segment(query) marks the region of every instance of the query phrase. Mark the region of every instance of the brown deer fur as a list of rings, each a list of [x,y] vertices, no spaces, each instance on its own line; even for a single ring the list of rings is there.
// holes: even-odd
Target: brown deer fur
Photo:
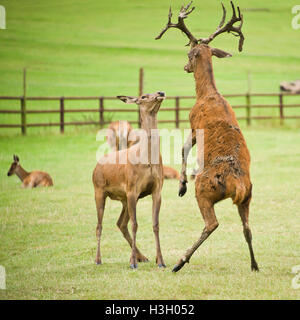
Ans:
[[[31,188],[38,187],[43,186],[41,187],[53,186],[53,182],[52,179],[48,173],[40,171],[36,171],[28,172],[22,168],[19,162],[19,157],[14,155],[13,158],[14,160],[7,174],[9,176],[15,174],[19,177],[22,182],[22,188]]]
[[[102,222],[106,197],[122,202],[123,208],[117,223],[117,225],[132,249],[130,264],[131,268],[137,268],[137,262],[144,262],[149,260],[139,251],[136,245],[136,236],[138,225],[136,215],[136,207],[138,199],[151,195],[153,204],[152,209],[152,215],[153,227],[156,243],[156,261],[159,267],[165,267],[160,247],[159,232],[159,214],[161,202],[161,191],[163,183],[162,159],[159,153],[159,164],[152,164],[148,153],[148,163],[144,164],[140,163],[132,164],[129,159],[132,154],[140,154],[144,148],[140,147],[141,141],[127,149],[110,153],[99,160],[93,173],[93,180],[95,192],[95,198],[98,215],[98,222],[96,230],[98,245],[96,259],[96,264],[101,264],[100,241],[102,230]],[[146,131],[148,138],[148,152],[151,148],[151,129],[157,129],[157,113],[161,104],[165,97],[164,93],[160,92],[154,94],[146,95],[137,98],[122,96],[117,97],[127,103],[137,103],[140,109],[142,129]],[[126,164],[114,163],[108,163],[110,159],[116,158],[116,154],[118,159],[124,155],[127,160]],[[132,238],[130,234],[127,226],[130,219],[132,226]]]
[[[213,204],[230,197],[237,206],[243,224],[245,238],[248,244],[251,258],[251,269],[258,271],[258,267],[254,257],[252,246],[252,237],[248,221],[252,187],[249,170],[250,162],[250,155],[244,138],[237,121],[233,110],[230,105],[217,90],[214,78],[212,63],[213,54],[219,58],[230,57],[231,55],[219,49],[210,48],[207,44],[217,35],[226,31],[233,31],[240,36],[240,51],[241,51],[244,38],[241,32],[242,20],[242,16],[238,7],[239,17],[235,15],[235,9],[232,3],[233,17],[222,29],[225,19],[226,11],[223,5],[223,18],[216,32],[208,38],[198,40],[186,31],[192,48],[188,54],[189,62],[185,67],[185,71],[194,73],[196,88],[196,103],[190,112],[189,117],[192,133],[182,149],[182,168],[179,195],[183,196],[186,191],[187,178],[186,173],[186,163],[188,154],[191,148],[196,142],[196,129],[204,129],[204,150],[197,150],[199,160],[200,153],[204,152],[204,170],[196,175],[195,190],[197,202],[205,223],[205,227],[200,237],[178,262],[173,269],[174,273],[180,270],[198,248],[218,226]],[[174,27],[187,31],[183,21],[194,8],[188,11],[190,4],[186,7],[181,9],[177,24],[171,24],[171,10],[168,24],[160,36],[170,27]],[[241,22],[238,28],[232,26],[237,20]]]
[[[120,150],[131,147],[131,146],[137,142],[138,142],[138,138],[134,141],[128,140],[129,135],[130,133],[133,129],[128,121],[117,121],[110,123],[110,124],[108,128],[109,130],[107,136],[107,141],[112,150]],[[164,179],[175,179],[179,180],[180,178],[179,172],[171,167],[163,166],[163,169]]]

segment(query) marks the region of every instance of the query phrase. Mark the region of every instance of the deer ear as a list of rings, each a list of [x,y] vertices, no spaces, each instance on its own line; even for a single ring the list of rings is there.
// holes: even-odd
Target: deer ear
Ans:
[[[232,57],[232,55],[231,54],[219,49],[215,48],[211,48],[212,55],[213,55],[219,58],[223,58]]]
[[[117,96],[117,98],[124,102],[128,104],[135,103],[137,102],[138,98],[129,96]]]
[[[19,157],[15,155],[14,154],[13,159],[15,162],[19,162]]]

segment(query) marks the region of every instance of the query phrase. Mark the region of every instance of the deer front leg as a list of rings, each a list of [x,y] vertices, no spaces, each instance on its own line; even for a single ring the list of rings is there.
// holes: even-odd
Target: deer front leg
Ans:
[[[159,268],[165,268],[166,266],[163,259],[161,251],[159,235],[159,215],[161,203],[161,195],[160,190],[152,194],[153,204],[152,212],[153,230],[155,236],[156,248],[156,262]]]
[[[136,216],[136,211],[137,197],[132,193],[131,193],[127,195],[128,212],[132,225],[132,252],[130,260],[130,267],[135,270],[138,266],[137,262],[137,258],[138,250],[136,244],[136,235],[138,227]]]
[[[180,180],[179,187],[179,191],[178,195],[181,197],[185,194],[187,190],[187,185],[186,187],[187,182],[186,169],[187,165],[187,161],[188,155],[190,151],[195,144],[196,143],[196,139],[194,134],[193,132],[195,131],[192,131],[189,136],[184,145],[182,148],[182,166]]]

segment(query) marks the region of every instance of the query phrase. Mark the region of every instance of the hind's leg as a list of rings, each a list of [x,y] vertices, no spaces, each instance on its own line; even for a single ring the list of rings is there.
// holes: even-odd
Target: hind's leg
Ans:
[[[252,271],[259,271],[259,269],[257,263],[255,259],[253,250],[252,245],[252,236],[250,228],[248,223],[249,213],[249,208],[251,197],[246,201],[246,202],[239,205],[238,206],[239,215],[240,215],[243,225],[243,229],[245,238],[247,242],[249,248],[251,261],[251,267]]]
[[[127,208],[127,203],[125,202],[124,201],[122,211],[118,220],[117,225],[130,246],[132,249],[132,238],[130,235],[128,228],[129,216]],[[137,258],[138,262],[146,262],[148,261],[147,257],[146,257],[140,252],[138,248],[137,249]]]
[[[97,265],[102,263],[101,262],[100,244],[100,240],[102,231],[102,223],[105,205],[106,196],[104,194],[102,190],[98,189],[96,189],[95,192],[95,197],[97,213],[98,221],[96,229],[97,243],[97,252],[95,261]]]

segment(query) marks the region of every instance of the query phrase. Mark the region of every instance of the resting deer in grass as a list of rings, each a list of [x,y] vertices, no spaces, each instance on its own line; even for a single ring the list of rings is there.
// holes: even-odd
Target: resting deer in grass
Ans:
[[[138,266],[137,262],[145,262],[149,260],[138,250],[136,243],[136,235],[138,227],[136,212],[136,206],[139,199],[151,194],[153,203],[152,210],[153,229],[156,242],[156,261],[159,267],[166,267],[161,252],[159,236],[159,214],[161,203],[161,191],[163,183],[163,177],[162,160],[159,151],[159,142],[157,147],[158,157],[157,163],[153,163],[151,157],[152,141],[151,137],[152,133],[152,129],[157,129],[157,113],[166,95],[162,92],[156,92],[158,93],[143,95],[138,98],[123,96],[118,96],[119,99],[126,103],[135,103],[139,106],[141,118],[141,127],[147,135],[147,146],[144,145],[144,140],[140,139],[139,143],[135,144],[130,148],[110,153],[99,160],[93,173],[93,180],[95,192],[95,198],[98,217],[98,221],[96,232],[98,243],[96,258],[96,264],[101,264],[100,241],[102,230],[102,222],[106,198],[109,197],[114,200],[121,201],[123,206],[117,225],[132,249],[130,261],[130,267],[134,269]],[[130,160],[135,158],[136,155],[141,159],[147,159],[147,161],[137,162]],[[128,223],[130,219],[132,226],[132,238],[129,233],[128,228]],[[121,163],[120,159],[128,160]]]
[[[116,151],[117,150],[121,150],[126,148],[130,148],[134,144],[138,142],[138,136],[136,139],[128,140],[129,136],[133,129],[128,121],[115,121],[109,124],[107,136],[107,141],[112,150]],[[180,178],[178,171],[170,167],[163,166],[163,171],[164,179],[175,179],[179,180]]]
[[[249,173],[250,155],[244,138],[240,129],[233,110],[230,105],[217,90],[212,67],[212,55],[220,58],[231,57],[231,55],[219,49],[211,48],[208,44],[216,37],[225,32],[229,32],[239,37],[239,51],[242,51],[244,39],[242,31],[243,17],[238,6],[238,16],[232,1],[231,3],[233,14],[231,20],[224,25],[226,17],[226,9],[222,3],[223,17],[215,32],[207,38],[196,39],[187,28],[184,21],[195,7],[190,8],[191,1],[186,7],[182,6],[176,24],[171,22],[172,13],[170,7],[168,23],[156,39],[160,39],[169,28],[176,28],[180,30],[188,37],[191,48],[188,54],[189,62],[183,69],[187,72],[193,72],[196,84],[196,102],[189,115],[190,122],[192,131],[182,150],[182,168],[179,192],[179,196],[183,196],[187,190],[186,185],[187,181],[186,170],[187,159],[189,151],[196,142],[196,129],[204,129],[204,150],[198,150],[198,161],[200,157],[200,153],[204,151],[204,162],[203,171],[197,174],[195,184],[195,191],[198,204],[205,223],[205,227],[200,237],[178,262],[173,269],[174,273],[180,270],[198,248],[219,225],[214,210],[214,204],[226,198],[232,198],[234,204],[236,204],[242,221],[245,238],[248,244],[251,260],[251,269],[258,272],[258,266],[255,260],[252,245],[252,237],[248,220],[252,186]],[[239,22],[239,26],[234,26],[235,22]]]
[[[13,158],[13,162],[7,174],[9,176],[16,174],[22,182],[22,188],[31,188],[43,186],[43,187],[52,186],[53,186],[53,182],[49,174],[45,172],[40,171],[36,171],[28,172],[21,167],[18,156],[14,155]]]
[[[164,179],[173,179],[180,180],[180,175],[178,171],[171,167],[165,166],[163,166],[163,169]]]

